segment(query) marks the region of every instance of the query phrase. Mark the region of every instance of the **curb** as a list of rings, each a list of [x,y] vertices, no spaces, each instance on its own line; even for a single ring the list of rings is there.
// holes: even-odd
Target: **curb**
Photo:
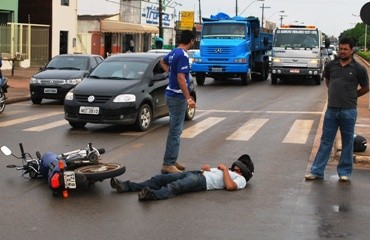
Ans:
[[[27,101],[31,100],[31,97],[29,96],[25,97],[17,97],[9,98],[6,100],[6,104],[11,104],[20,102]]]

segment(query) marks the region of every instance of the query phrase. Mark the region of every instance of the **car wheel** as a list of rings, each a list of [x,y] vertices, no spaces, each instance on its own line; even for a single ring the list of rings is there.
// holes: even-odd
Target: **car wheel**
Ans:
[[[84,128],[86,124],[86,122],[69,121],[70,126],[73,128],[80,129],[80,128]]]
[[[150,128],[152,121],[152,111],[151,107],[147,104],[143,104],[140,108],[135,125],[140,131],[146,131]]]
[[[196,79],[197,85],[202,86],[204,85],[205,79],[205,75],[203,74],[196,74],[195,77],[196,75]]]
[[[196,110],[195,108],[191,108],[187,105],[185,117],[185,120],[188,121],[192,120],[194,118]]]
[[[271,83],[274,85],[276,85],[278,81],[278,79],[276,75],[271,75]]]
[[[31,100],[33,104],[40,104],[42,102],[42,98],[39,98],[31,97]]]

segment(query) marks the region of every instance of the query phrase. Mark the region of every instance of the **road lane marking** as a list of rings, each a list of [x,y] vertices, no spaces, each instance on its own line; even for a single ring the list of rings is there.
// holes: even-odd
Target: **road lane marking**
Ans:
[[[53,128],[65,125],[68,125],[68,122],[64,119],[62,120],[38,126],[25,129],[22,131],[30,131],[39,132]]]
[[[0,127],[5,127],[13,125],[20,124],[26,122],[40,119],[44,118],[59,115],[64,113],[62,112],[58,111],[60,112],[51,112],[43,114],[38,114],[31,116],[21,118],[7,121],[1,122],[0,123]]]
[[[295,120],[295,122],[294,123],[285,137],[283,141],[283,143],[287,143],[304,144],[307,142],[308,136],[312,127],[313,123],[313,120]]]
[[[225,139],[227,140],[246,141],[248,141],[264,124],[269,120],[267,119],[250,119],[250,120],[237,130],[231,135],[227,138]]]
[[[197,123],[186,129],[182,132],[181,138],[193,138],[198,135],[225,119],[226,118],[214,117],[208,117],[208,118],[202,121]]]
[[[262,111],[242,110],[213,110],[215,109],[207,110],[198,110],[197,108],[197,112],[202,112],[206,111],[210,113],[258,113],[277,114],[307,114],[320,115],[323,113],[321,112],[303,111]]]

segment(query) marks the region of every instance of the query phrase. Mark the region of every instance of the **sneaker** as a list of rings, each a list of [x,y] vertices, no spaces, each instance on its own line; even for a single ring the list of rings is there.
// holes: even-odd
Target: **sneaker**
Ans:
[[[346,182],[350,181],[350,178],[347,176],[339,176],[339,181]]]
[[[176,161],[175,166],[177,169],[182,171],[185,170],[185,166],[177,162]]]
[[[179,170],[176,166],[172,165],[162,165],[161,172],[163,174],[170,173],[174,173],[183,172]]]
[[[111,178],[110,184],[112,188],[116,189],[118,193],[128,192],[129,190],[129,186],[127,186],[126,182],[122,182],[115,178]]]
[[[305,180],[309,180],[322,179],[322,177],[317,176],[310,173],[311,174],[306,174],[305,176]]]
[[[138,196],[138,200],[141,201],[157,200],[156,196],[154,194],[150,188],[149,187],[145,187],[139,192]]]

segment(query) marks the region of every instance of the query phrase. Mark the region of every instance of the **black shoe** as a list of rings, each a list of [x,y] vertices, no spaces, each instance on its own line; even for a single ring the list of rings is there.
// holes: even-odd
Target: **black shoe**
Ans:
[[[129,187],[127,186],[126,182],[122,182],[115,178],[111,178],[110,184],[112,188],[116,189],[118,193],[128,192],[129,191]]]
[[[150,188],[148,187],[144,187],[140,192],[138,195],[138,200],[141,201],[157,200],[156,196],[154,194]]]

